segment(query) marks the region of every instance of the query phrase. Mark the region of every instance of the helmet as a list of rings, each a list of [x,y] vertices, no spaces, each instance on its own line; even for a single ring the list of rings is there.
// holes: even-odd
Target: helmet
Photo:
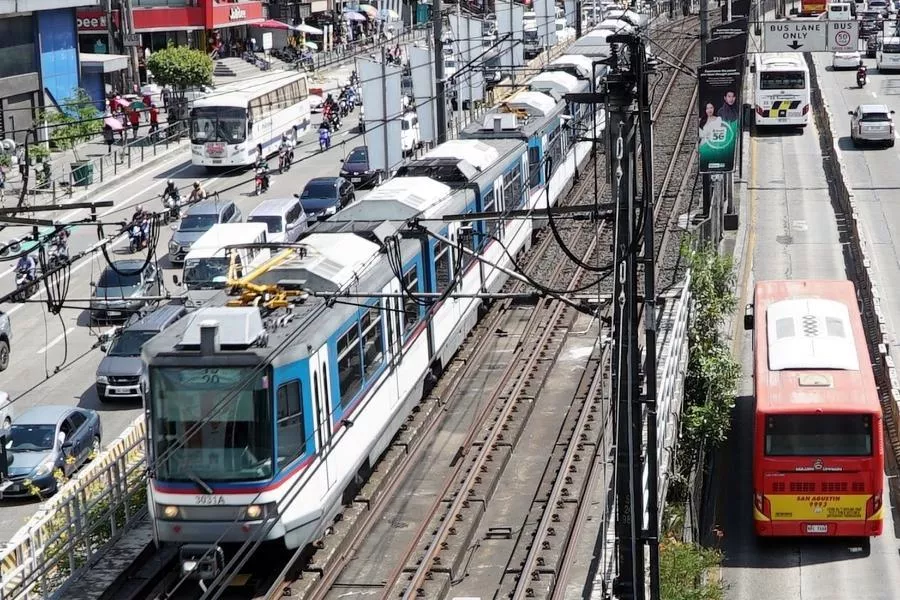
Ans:
[[[171,180],[171,179],[167,181],[167,185],[170,186],[174,186],[175,184],[174,180]]]
[[[193,184],[194,189],[198,189],[200,186],[200,182],[198,181],[194,181]]]
[[[136,208],[136,212],[140,213],[143,212],[143,207],[140,203]]]

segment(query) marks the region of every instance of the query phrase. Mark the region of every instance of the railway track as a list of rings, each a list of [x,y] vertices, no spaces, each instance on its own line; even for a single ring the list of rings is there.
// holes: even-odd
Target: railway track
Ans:
[[[532,305],[508,297],[495,303],[481,320],[433,390],[416,406],[394,442],[371,472],[364,487],[312,553],[262,549],[217,598],[238,600],[286,597],[325,599],[363,592],[384,598],[415,597],[440,598],[469,571],[492,571],[498,597],[561,598],[574,549],[585,519],[587,502],[599,480],[596,457],[610,442],[605,346],[591,346],[565,404],[556,404],[549,419],[542,394],[576,321],[577,311],[564,303],[543,299]],[[655,181],[656,248],[664,260],[678,261],[678,218],[687,201],[695,147],[691,131],[697,90],[679,70],[673,69],[654,110],[656,151],[669,157],[653,169],[665,175]],[[612,291],[612,278],[590,273],[568,260],[545,227],[520,268],[546,287],[565,289],[590,286],[600,298]],[[571,251],[595,269],[609,262],[613,225],[602,220],[557,222],[557,228]],[[608,200],[605,155],[598,153],[596,169],[589,164],[562,204],[586,203],[596,198]],[[149,598],[201,598],[202,592],[191,583],[174,585],[177,577],[169,575]],[[474,546],[502,546],[501,556],[489,567],[473,567]],[[503,492],[511,485],[531,490],[524,505],[501,511]],[[519,440],[537,434],[544,448],[539,460],[516,455]],[[690,62],[698,51],[696,42],[685,39],[672,54]],[[536,467],[524,477],[509,474],[520,461]],[[517,293],[529,290],[522,282],[511,280],[502,291]],[[527,526],[518,529],[500,524],[503,517]],[[684,30],[696,26],[696,17],[684,19]]]

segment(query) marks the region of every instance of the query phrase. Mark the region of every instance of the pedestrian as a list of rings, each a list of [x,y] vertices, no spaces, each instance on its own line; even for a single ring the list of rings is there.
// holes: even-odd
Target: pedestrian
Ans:
[[[1,165],[0,168],[0,204],[4,203],[5,191],[6,175],[5,170]]]
[[[20,174],[23,180],[26,179],[27,173],[27,158],[24,146],[19,146],[16,150],[17,163],[19,168]]]
[[[140,125],[140,112],[136,109],[130,111],[128,115],[132,130],[133,130],[134,138],[136,140],[138,136],[138,132]]]
[[[111,153],[111,149],[114,142],[114,133],[112,128],[108,124],[104,124],[103,131],[103,136],[104,140],[108,147],[108,153]]]
[[[149,115],[150,124],[149,135],[155,140],[156,135],[159,129],[159,111],[156,104],[150,104],[150,108]]]

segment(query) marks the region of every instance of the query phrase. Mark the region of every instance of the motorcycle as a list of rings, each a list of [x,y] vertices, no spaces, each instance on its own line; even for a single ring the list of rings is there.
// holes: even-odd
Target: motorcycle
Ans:
[[[331,135],[330,131],[326,128],[320,128],[319,131],[319,143],[321,151],[325,151],[329,149],[331,145]]]
[[[268,190],[269,184],[269,177],[266,169],[261,167],[256,168],[255,181],[255,194],[260,195]]]
[[[135,253],[143,249],[145,242],[145,234],[144,229],[141,224],[135,222],[130,225],[128,230],[129,240],[129,253]]]
[[[349,114],[350,110],[346,99],[340,99],[338,102],[339,109],[339,113],[342,119]]]
[[[37,283],[27,269],[19,269],[16,273],[15,283],[17,292],[14,296],[14,300],[20,302],[24,302],[37,292]]]
[[[165,207],[164,219],[167,224],[176,220],[180,217],[181,211],[181,199],[180,194],[165,194],[163,197],[163,203]]]
[[[861,67],[857,72],[856,80],[858,88],[863,88],[867,82],[867,69]]]
[[[67,263],[69,259],[67,244],[59,241],[56,241],[51,244],[49,254],[47,260],[48,269],[53,270]]]
[[[289,170],[291,165],[293,161],[293,152],[282,148],[279,152],[279,173],[283,173]]]

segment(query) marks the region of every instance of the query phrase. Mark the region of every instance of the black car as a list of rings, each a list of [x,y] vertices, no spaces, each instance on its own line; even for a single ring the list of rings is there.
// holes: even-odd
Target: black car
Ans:
[[[342,160],[343,165],[340,171],[340,176],[349,180],[355,187],[362,188],[369,186],[377,186],[382,182],[384,175],[382,170],[373,168],[370,164],[367,146],[358,146],[351,151],[346,158]]]
[[[355,200],[355,189],[352,183],[341,177],[322,177],[312,179],[307,183],[302,192],[298,197],[304,210],[310,219],[325,219],[332,215]]]

